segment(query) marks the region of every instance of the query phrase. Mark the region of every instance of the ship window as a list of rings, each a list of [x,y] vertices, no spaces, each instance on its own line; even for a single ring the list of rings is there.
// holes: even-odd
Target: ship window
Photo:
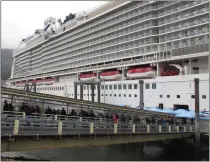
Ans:
[[[137,97],[137,94],[135,94],[134,97]]]
[[[160,98],[163,98],[163,95],[160,95]]]
[[[167,95],[167,98],[170,98],[170,95]]]
[[[131,97],[131,94],[129,94],[129,97]]]
[[[108,89],[108,85],[105,85],[105,89],[107,90]]]
[[[132,89],[132,84],[129,84],[128,87],[128,89]]]
[[[109,85],[109,89],[111,90],[112,89],[112,85]]]
[[[114,89],[117,89],[117,85],[114,85]]]
[[[137,89],[138,87],[138,85],[136,84],[134,84],[134,89]]]
[[[122,86],[120,85],[118,85],[118,89],[121,90],[122,88]]]
[[[64,90],[64,87],[62,87],[62,90]]]
[[[116,97],[116,94],[113,95]]]
[[[180,95],[177,95],[177,98],[180,98]]]
[[[79,97],[79,94],[78,95]]]
[[[109,95],[112,96],[112,94]]]
[[[89,94],[86,95],[89,96]],[[102,96],[103,96],[103,95],[102,94]]]
[[[121,94],[119,94],[119,97],[121,97]]]
[[[195,96],[196,95],[191,95],[191,99],[192,97],[194,100]]]
[[[156,89],[156,83],[152,83],[152,89]]]
[[[202,95],[202,98],[205,99],[206,99],[206,95]]]
[[[104,85],[102,85],[101,87],[102,91],[104,89]]]
[[[103,94],[100,95],[103,96]]]
[[[145,88],[148,89],[150,88],[150,86],[147,82],[147,84],[145,84]]]
[[[106,95],[107,97],[107,94]]]
[[[126,94],[124,94],[124,97],[126,97]]]
[[[127,89],[127,85],[125,84],[123,84],[123,89]]]
[[[84,95],[85,97],[85,94]]]
[[[96,94],[93,95],[96,96]]]
[[[86,86],[83,86],[83,89],[86,90]]]

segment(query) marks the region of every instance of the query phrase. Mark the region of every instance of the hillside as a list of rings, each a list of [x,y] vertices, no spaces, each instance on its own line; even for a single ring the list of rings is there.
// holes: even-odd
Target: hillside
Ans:
[[[11,73],[12,59],[13,61],[12,56],[12,50],[14,49],[2,49],[1,52],[1,80],[6,80],[10,77]]]

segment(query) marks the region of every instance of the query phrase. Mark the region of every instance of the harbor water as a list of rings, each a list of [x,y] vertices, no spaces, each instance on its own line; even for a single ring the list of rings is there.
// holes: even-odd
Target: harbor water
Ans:
[[[81,148],[65,148],[61,149],[39,150],[28,151],[16,152],[8,152],[2,153],[1,157],[23,157],[27,159],[45,160],[54,161],[97,161],[95,160],[104,161],[148,161],[146,160],[153,161],[151,160],[163,161],[167,160],[168,161],[193,161],[198,160],[205,161],[209,161],[209,146],[207,142],[202,148],[202,150],[199,156],[195,154],[195,150],[193,149],[192,144],[185,143],[177,141],[173,141],[169,143],[171,144],[160,142],[144,143],[142,148],[142,144],[138,143],[106,146],[83,147]]]

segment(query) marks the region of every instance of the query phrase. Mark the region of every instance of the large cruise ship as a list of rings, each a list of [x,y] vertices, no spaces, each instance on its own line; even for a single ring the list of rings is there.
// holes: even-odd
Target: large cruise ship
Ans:
[[[36,91],[41,93],[52,94],[74,98],[74,93],[78,91],[77,98],[80,99],[80,87],[78,84],[78,90],[74,91],[74,81],[87,82],[102,81],[101,85],[100,102],[118,105],[122,104],[134,107],[139,107],[140,97],[140,90],[139,80],[144,80],[144,107],[155,107],[161,103],[166,108],[173,108],[176,104],[184,105],[194,110],[195,99],[194,88],[194,78],[200,78],[200,110],[204,109],[209,110],[209,71],[208,67],[209,47],[209,0],[200,0],[198,1],[115,1],[109,2],[89,12],[84,12],[76,13],[75,17],[63,24],[60,20],[50,17],[45,20],[43,29],[38,30],[31,36],[22,40],[18,48],[14,50],[11,77],[7,82],[7,86],[20,89],[23,89],[26,83],[31,84],[36,81]],[[90,86],[84,84],[83,97],[84,100],[91,100],[91,93]],[[98,97],[97,86],[94,86],[94,97],[96,102]]]

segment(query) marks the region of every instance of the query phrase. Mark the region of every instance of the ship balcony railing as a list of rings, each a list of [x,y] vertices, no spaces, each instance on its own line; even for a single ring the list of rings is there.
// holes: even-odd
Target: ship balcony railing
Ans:
[[[182,48],[172,49],[172,56],[178,56],[190,54],[197,53],[208,52],[209,50],[209,44],[201,44],[199,45],[186,47]]]
[[[68,37],[70,36],[72,35],[68,35]],[[111,24],[114,25],[116,24]],[[63,38],[64,39],[67,37]],[[122,21],[124,21],[123,19]],[[100,28],[99,30],[101,30]],[[94,32],[96,32],[95,30]],[[84,35],[83,34],[83,36],[84,36]],[[60,40],[60,39],[59,38],[59,40]],[[54,43],[55,43],[55,42],[54,41]]]

